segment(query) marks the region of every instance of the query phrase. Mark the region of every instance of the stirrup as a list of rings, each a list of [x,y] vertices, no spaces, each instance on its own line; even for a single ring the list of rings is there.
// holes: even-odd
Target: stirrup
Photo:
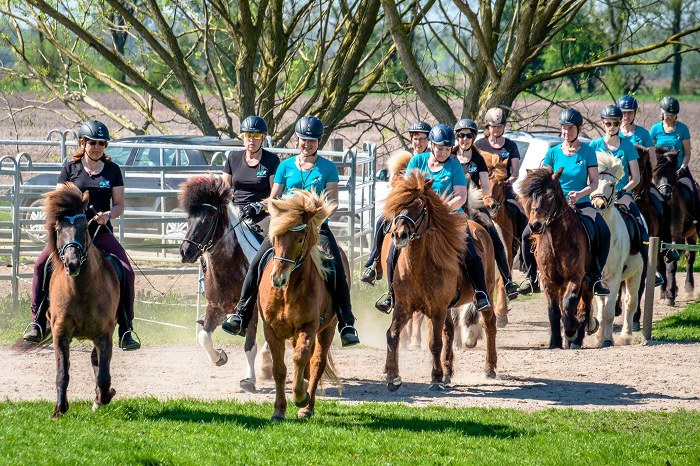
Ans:
[[[481,311],[486,309],[490,307],[491,305],[489,301],[488,296],[484,291],[476,290],[475,291],[473,298],[475,306],[477,309],[477,311]],[[484,299],[482,300],[476,299],[479,294],[483,295]],[[485,303],[480,306],[478,305],[479,301],[485,301]]]
[[[380,301],[384,301],[386,297],[388,297],[390,292],[388,291],[384,293],[375,301],[375,308],[381,312],[387,314],[387,315],[391,313],[393,309],[394,305],[393,299],[392,298],[391,303],[388,309],[386,310],[379,308],[379,305]]]
[[[356,345],[360,343],[357,330],[351,325],[345,325],[339,332],[341,340],[342,347],[350,347]],[[342,333],[348,328],[352,329],[352,332],[348,332],[345,334]]]
[[[124,351],[132,351],[136,349],[132,349],[124,348],[123,346],[123,342],[126,335],[131,334],[132,334],[132,337],[135,337],[135,340],[138,344],[140,349],[141,345],[141,341],[138,335],[133,329],[130,329],[123,333],[119,340],[119,347]]]
[[[611,293],[610,292],[602,278],[597,279],[593,284],[593,291],[596,296],[607,296]],[[599,283],[603,289],[608,291],[604,292],[598,293],[594,290]]]
[[[534,283],[531,279],[527,278],[526,278],[521,282],[519,284],[518,293],[522,294],[527,296],[528,295],[532,294],[534,291]],[[525,291],[528,290],[530,291]]]
[[[507,297],[509,300],[513,300],[517,298],[519,294],[519,285],[517,285],[511,280],[509,280],[504,283],[504,290],[506,291]],[[509,293],[508,289],[510,285],[517,286],[517,289],[514,290],[510,292]]]
[[[27,333],[28,329],[35,327],[39,329],[39,341],[37,342],[29,342],[32,343],[39,344],[41,343],[51,335],[51,332],[47,332],[45,333],[42,327],[35,321],[31,321],[25,328],[23,335]],[[25,340],[23,341],[27,341],[29,340]]]
[[[374,282],[378,280],[378,273],[376,267],[372,266],[373,267],[367,267],[363,273],[360,279],[363,282],[374,286]]]

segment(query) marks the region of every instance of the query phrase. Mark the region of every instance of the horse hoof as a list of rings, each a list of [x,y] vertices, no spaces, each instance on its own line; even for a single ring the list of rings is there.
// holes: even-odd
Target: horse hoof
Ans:
[[[576,343],[571,342],[569,349],[581,349],[581,345]]]
[[[445,385],[441,382],[434,382],[430,384],[429,391],[444,391],[445,389]]]
[[[496,319],[496,325],[498,328],[502,328],[506,327],[509,321],[507,315],[505,316],[497,316]]]
[[[669,298],[665,299],[665,304],[669,306],[675,306],[675,299],[674,299]]]
[[[634,331],[638,331],[642,329],[641,328],[640,322],[633,322],[632,326],[632,330]]]
[[[601,348],[606,348],[613,347],[614,345],[613,341],[609,340],[602,341]]]
[[[451,383],[451,377],[449,375],[445,375],[443,379],[443,384],[447,385]]]
[[[496,374],[495,370],[491,369],[489,369],[485,371],[485,374],[486,378],[490,379],[494,379],[496,378]]]
[[[298,419],[310,419],[313,415],[313,410],[312,412],[309,408],[299,409],[298,416],[297,414]]]
[[[94,400],[92,407],[92,411],[95,412],[100,408],[100,404],[95,401]]]
[[[394,392],[398,390],[402,383],[401,377],[397,375],[396,377],[390,380],[388,380],[387,384],[387,388],[390,392]]]
[[[255,383],[252,379],[248,378],[247,378],[240,381],[240,388],[249,393],[256,393],[256,388]]]
[[[216,362],[215,363],[216,366],[221,366],[227,363],[228,359],[227,355],[223,350],[219,350],[218,352],[220,357],[218,361]]]
[[[597,318],[592,316],[591,316],[588,323],[587,334],[590,335],[596,333],[599,327],[599,322]]]
[[[310,397],[308,393],[309,392],[305,392],[305,399],[300,402],[294,401],[295,405],[299,408],[303,408],[307,407],[310,401]]]
[[[278,414],[276,413],[272,415],[271,420],[274,421],[284,421],[285,419],[285,418],[284,414]]]

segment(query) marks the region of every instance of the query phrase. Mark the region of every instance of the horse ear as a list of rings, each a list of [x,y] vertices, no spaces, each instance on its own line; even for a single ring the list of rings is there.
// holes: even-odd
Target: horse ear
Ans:
[[[434,180],[433,178],[426,178],[425,187],[426,192],[427,190],[432,189],[433,184]]]
[[[267,199],[262,202],[266,205],[267,209],[271,217],[275,217],[279,213],[279,209],[276,205],[277,200],[270,198]]]
[[[562,173],[564,168],[562,167],[561,166],[552,176],[552,180],[557,183]]]
[[[531,174],[534,170],[530,169],[526,169],[526,173],[527,175]]]
[[[83,210],[87,210],[87,208],[89,204],[89,192],[87,189],[83,194],[82,196]]]

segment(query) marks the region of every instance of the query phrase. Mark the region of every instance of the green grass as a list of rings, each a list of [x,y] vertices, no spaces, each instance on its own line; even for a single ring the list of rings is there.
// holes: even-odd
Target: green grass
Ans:
[[[296,407],[288,408],[288,421],[276,424],[268,420],[272,412],[271,404],[179,400],[162,402],[152,399],[118,400],[94,414],[88,402],[75,402],[65,417],[55,423],[49,420],[53,406],[51,402],[0,403],[0,458],[7,464],[336,464],[349,461],[364,464],[538,464],[645,464],[698,464],[700,457],[698,434],[700,413],[691,411],[667,412],[642,412],[551,410],[529,413],[517,410],[443,407],[414,408],[399,404],[373,403],[354,405],[320,401],[312,421],[296,421]]]
[[[696,303],[688,306],[680,312],[669,316],[654,324],[652,328],[652,339],[659,340],[681,342],[700,342],[700,303]]]
[[[678,251],[681,255],[681,259],[677,263],[677,273],[686,272],[687,268],[687,264],[685,254],[684,256],[684,251]],[[693,267],[693,272],[700,272],[700,257],[696,257]]]

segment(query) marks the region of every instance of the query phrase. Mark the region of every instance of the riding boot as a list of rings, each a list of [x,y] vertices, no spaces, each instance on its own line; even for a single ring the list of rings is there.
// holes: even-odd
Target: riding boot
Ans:
[[[610,291],[605,284],[602,278],[602,272],[606,263],[610,246],[610,230],[601,214],[593,209],[590,204],[587,206],[590,211],[595,213],[594,222],[595,228],[595,236],[592,241],[593,245],[593,251],[591,251],[593,255],[592,268],[589,272],[590,284],[595,295],[600,296],[610,295]]]
[[[268,237],[262,243],[247,271],[242,287],[241,294],[234,313],[228,316],[222,324],[222,330],[230,334],[237,336],[245,336],[247,326],[252,318],[257,297],[259,281],[259,270],[261,261],[272,246]]]
[[[387,231],[387,227],[384,216],[381,214],[376,223],[372,249],[369,257],[365,265],[366,269],[361,276],[360,280],[373,286],[374,282],[382,279],[382,273],[378,265],[378,264],[381,259],[381,252],[384,239]]]
[[[535,257],[532,250],[531,233],[529,226],[526,226],[521,237],[521,252],[523,261],[526,271],[526,279],[521,284],[517,291],[521,294],[526,295],[540,292],[540,288],[537,279],[537,270]]]
[[[45,296],[41,303],[37,307],[35,319],[27,326],[23,335],[24,340],[31,343],[40,343],[47,338],[51,334],[51,330],[48,327],[47,317],[48,305],[49,305],[48,296]]]
[[[129,321],[123,308],[120,303],[120,308],[117,314],[119,348],[125,351],[134,351],[140,349],[141,345],[138,335],[134,332],[132,325]],[[136,339],[132,338],[136,334]]]
[[[508,261],[505,248],[494,226],[492,224],[487,230],[492,239],[495,255],[496,264],[498,268],[504,283],[504,287],[509,300],[517,299],[519,286],[512,282]]]
[[[361,276],[361,281],[374,286],[374,282],[382,279],[383,277],[381,269],[379,267],[379,260],[374,260],[369,267],[367,267]]]
[[[387,271],[388,291],[375,302],[375,307],[380,311],[384,313],[389,314],[393,308],[394,304],[394,294],[393,281],[395,269],[400,254],[400,250],[397,250],[393,244],[390,247],[389,253],[387,259]]]
[[[485,281],[483,265],[481,258],[477,253],[472,240],[471,232],[469,230],[466,238],[467,244],[467,249],[463,257],[462,266],[474,289],[474,296],[476,309],[480,311],[488,309],[490,305],[487,292],[487,287]]]

